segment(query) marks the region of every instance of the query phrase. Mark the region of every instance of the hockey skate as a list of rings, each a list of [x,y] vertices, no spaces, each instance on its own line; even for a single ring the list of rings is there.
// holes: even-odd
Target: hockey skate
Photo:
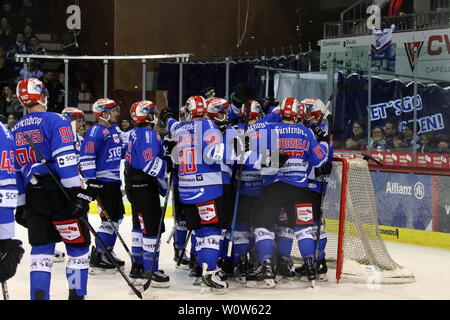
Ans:
[[[222,279],[219,274],[220,269],[216,268],[216,269],[211,271],[207,271],[207,265],[205,262],[203,265],[203,269],[201,289],[200,293],[203,294],[208,294],[208,293],[220,295],[221,294],[227,293],[228,283]]]
[[[296,273],[293,269],[294,261],[290,258],[281,257],[276,270],[275,282],[278,283],[286,283],[290,281],[295,280],[296,274]]]
[[[64,262],[65,260],[65,253],[56,249],[55,248],[54,261],[55,263],[60,262]]]
[[[141,264],[137,263],[133,263],[129,274],[130,281],[136,286],[142,286],[145,282],[143,274],[144,272],[144,266]]]
[[[248,274],[246,278],[246,286],[253,288],[275,288],[275,278],[272,267],[272,262],[269,260],[264,260],[262,264],[254,271]]]
[[[152,273],[152,276],[150,286],[153,288],[168,288],[170,285],[170,278],[169,276],[165,274],[163,270],[157,270]],[[144,272],[143,275],[145,280],[149,279],[148,278],[148,272]]]
[[[217,264],[220,266],[220,270],[218,272],[220,276],[220,277],[223,281],[227,281],[228,279],[234,275],[233,265],[231,260],[222,260]]]
[[[85,300],[85,296],[80,296],[76,295],[76,290],[74,289],[69,289],[69,295],[68,300]]]
[[[185,250],[183,257],[182,256],[180,260],[180,257],[183,250],[184,249],[180,249],[174,248],[174,260],[176,264],[176,268],[183,269],[189,269],[190,265],[190,260],[187,256]]]
[[[191,270],[189,274],[189,276],[193,278],[193,282],[191,283],[195,286],[197,286],[201,285],[202,281],[201,279],[202,275],[202,270],[200,266],[198,264],[195,255],[191,254],[191,258],[190,260],[192,265]]]
[[[325,259],[316,262],[317,278],[316,280],[319,282],[324,282],[328,281],[327,272],[328,269],[327,266]],[[299,277],[301,281],[309,281],[307,277],[305,264],[304,264],[299,267],[295,269],[295,270],[297,277]]]
[[[89,274],[91,275],[104,274],[113,274],[117,271],[115,267],[110,261],[104,253],[98,252],[94,246],[92,248],[90,261],[89,266],[90,266],[89,270]]]
[[[249,268],[248,263],[247,255],[246,254],[242,254],[239,258],[240,260],[236,266],[235,265],[234,276],[235,281],[243,285],[247,284],[246,283],[246,276],[247,278]]]

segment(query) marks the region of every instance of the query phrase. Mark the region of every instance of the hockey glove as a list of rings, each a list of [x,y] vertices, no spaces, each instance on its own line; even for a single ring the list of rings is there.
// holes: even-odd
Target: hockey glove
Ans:
[[[285,153],[281,150],[267,150],[264,157],[264,155],[263,154],[262,162],[262,166],[265,167],[280,168],[284,166],[290,157],[289,155]]]
[[[170,118],[175,119],[175,117],[173,113],[170,108],[166,108],[162,110],[161,110],[159,114],[159,118],[161,122],[161,126],[162,128],[166,128],[167,123]]]
[[[25,250],[21,247],[22,243],[20,240],[10,239],[6,240],[0,240],[0,282],[6,281],[14,276],[16,272],[18,264],[19,264],[22,258]]]
[[[230,97],[230,102],[235,106],[240,109],[242,106],[244,102],[243,100],[236,95],[236,93],[232,93]]]
[[[315,176],[318,177],[322,175],[330,175],[333,167],[332,162],[326,162],[325,164],[318,168],[315,168]]]
[[[86,184],[88,192],[95,198],[96,197],[100,194],[102,190],[104,185],[103,182],[97,179],[90,179],[88,180],[87,180]]]
[[[273,97],[265,97],[261,102],[261,106],[264,113],[267,114],[269,111],[271,107],[275,107],[279,105],[279,101],[277,100]]]
[[[24,205],[20,206],[19,205],[16,209],[15,216],[15,221],[19,224],[26,228],[28,228],[27,219],[27,213],[26,206]]]
[[[170,156],[174,147],[178,144],[177,143],[176,141],[168,140],[164,140],[163,142],[164,154]]]
[[[311,128],[313,131],[317,140],[320,142],[329,142],[329,134],[324,131],[321,127],[317,126],[311,126]]]
[[[71,195],[72,201],[70,201],[68,210],[77,218],[84,217],[88,213],[89,209],[89,203],[95,200],[95,196],[87,189],[83,189],[78,187],[68,189]]]
[[[200,96],[205,97],[203,98],[207,99],[211,98],[215,96],[215,89],[213,87],[209,87],[205,89],[200,92]]]

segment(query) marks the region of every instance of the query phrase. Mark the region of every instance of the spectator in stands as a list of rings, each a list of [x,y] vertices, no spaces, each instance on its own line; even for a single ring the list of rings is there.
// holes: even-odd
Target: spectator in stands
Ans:
[[[419,143],[420,141],[420,146],[417,151],[419,153],[437,153],[438,149],[437,148],[437,142],[435,136],[432,132],[428,132],[423,134],[420,138]]]
[[[9,86],[5,86],[3,90],[3,98],[5,101],[6,111],[8,114],[11,113],[22,113],[23,109],[19,101],[18,100],[16,95],[14,91]]]
[[[65,84],[65,79],[64,72],[63,74],[62,72],[58,74],[58,78],[56,82],[55,91],[56,97],[55,106],[54,106],[56,111],[53,112],[61,113],[61,112],[64,108],[64,103],[66,92],[64,84]]]
[[[9,44],[13,43],[14,39],[13,30],[7,18],[3,17],[2,17],[0,21],[0,45],[6,48]]]
[[[384,139],[384,131],[382,126],[376,126],[371,129],[372,134],[370,140],[369,139],[370,150],[377,151],[385,151],[387,150],[386,146],[386,142]]]
[[[403,133],[397,133],[393,138],[393,147],[389,150],[392,152],[412,152],[411,147],[408,147],[408,145],[405,141],[405,137]]]
[[[25,43],[24,37],[22,33],[18,33],[16,37],[16,42],[8,48],[7,53],[7,58],[11,59],[11,65],[14,72],[20,72],[20,71],[23,67],[23,63],[21,63],[15,62],[15,55],[18,54],[26,54],[27,52],[27,47]]]
[[[41,79],[44,75],[44,73],[40,70],[39,65],[39,64],[33,61],[28,64],[27,65],[27,70],[24,69],[26,68],[21,69],[20,72],[21,79],[27,79],[32,78]]]
[[[39,40],[36,36],[32,36],[30,39],[29,45],[28,48],[28,52],[31,54],[41,55],[45,55],[46,54],[45,49],[40,46],[39,44]]]
[[[395,135],[397,132],[397,123],[396,123],[392,121],[387,121],[389,122],[386,122],[383,128],[384,132],[384,140],[385,138],[387,148],[393,148],[393,139]]]
[[[24,39],[27,46],[31,45],[30,44],[30,41],[32,37],[35,37],[35,35],[31,26],[27,24],[26,26],[25,24],[23,35],[24,35]]]
[[[18,22],[17,18],[17,14],[13,11],[15,11],[12,6],[10,2],[4,2],[3,5],[0,15],[2,17],[6,18],[7,20],[13,28],[14,30],[16,27]]]
[[[6,61],[4,58],[0,58],[0,87],[2,90],[4,86],[9,84],[10,75],[10,71],[8,69],[6,65]]]
[[[17,122],[19,118],[19,116],[15,113],[10,113],[8,114],[7,123],[7,129],[11,131]]]
[[[437,153],[444,153],[448,154],[450,153],[449,142],[447,141],[439,141],[437,145]]]
[[[352,134],[350,138],[348,138],[352,140],[348,142],[349,146],[355,147],[354,151],[355,150],[360,150],[365,146],[363,145],[367,145],[367,136],[365,132],[363,122],[359,120],[355,120],[353,124],[352,129]],[[357,143],[357,147],[353,146]],[[347,138],[346,145],[347,147],[347,142],[348,140]]]
[[[58,95],[58,88],[57,86],[58,84],[55,78],[54,73],[54,72],[49,70],[44,73],[43,80],[42,80],[44,84],[48,91],[49,96],[48,97],[48,101],[47,108],[48,106],[48,111],[55,112],[56,108],[57,101]]]
[[[414,125],[413,123],[409,123],[404,127],[403,132],[404,136],[404,140],[408,147],[412,147],[414,145],[417,150],[417,139],[414,135]]]

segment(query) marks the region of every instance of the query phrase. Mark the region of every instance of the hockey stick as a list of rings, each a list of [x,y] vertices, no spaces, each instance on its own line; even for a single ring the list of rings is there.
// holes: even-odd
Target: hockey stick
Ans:
[[[363,153],[361,153],[363,157],[363,159],[367,161],[371,160],[378,164],[378,165],[383,166],[385,165],[379,161],[371,156],[367,154]]]
[[[181,263],[181,261],[184,255],[189,241],[190,241],[191,235],[193,230],[189,230],[188,234],[187,235],[185,243],[180,253],[180,256],[178,256],[177,267],[179,267]]]
[[[237,216],[239,199],[240,195],[240,189],[242,173],[245,160],[244,156],[239,167],[237,175],[236,195],[230,233],[230,240],[228,244],[227,253],[227,257],[231,258],[232,253],[232,249],[234,241],[233,240],[233,236],[235,231]],[[249,98],[253,95],[253,88],[249,86],[245,85],[240,85],[237,89],[237,93],[240,98],[241,96],[244,101],[245,112],[244,135],[244,147],[245,145],[245,135],[248,129],[249,118],[250,110]],[[245,146],[244,151],[245,153]]]
[[[166,211],[171,188],[172,188],[172,178],[173,178],[172,174],[170,174],[169,181],[169,185],[168,189],[164,203],[164,205],[159,223],[157,237],[156,242],[153,253],[153,258],[149,273],[147,279],[148,280],[144,283],[142,292],[146,291],[150,285],[152,280],[153,273],[153,269],[156,261],[156,257],[158,253],[159,249],[162,232],[162,227],[165,216]]]
[[[142,300],[142,295],[140,291],[136,288],[130,280],[119,266],[114,258],[107,248],[102,239],[98,235],[96,231],[85,217],[80,217],[79,219],[84,222],[96,239],[100,244],[105,253],[108,258],[113,264],[136,295]],[[73,201],[64,188],[51,169],[48,165],[45,159],[37,148],[34,144],[30,139],[27,134],[24,134],[25,139],[34,151],[38,157],[40,162],[44,165],[58,187],[68,202],[72,202]]]
[[[119,232],[114,223],[111,219],[107,212],[102,205],[100,199],[97,199],[97,202],[101,209],[103,214],[114,231],[117,237],[120,241],[131,259],[132,259],[132,254],[129,249]]]
[[[2,282],[1,283],[2,286],[3,300],[9,300],[9,294],[8,290],[7,283],[6,281]]]

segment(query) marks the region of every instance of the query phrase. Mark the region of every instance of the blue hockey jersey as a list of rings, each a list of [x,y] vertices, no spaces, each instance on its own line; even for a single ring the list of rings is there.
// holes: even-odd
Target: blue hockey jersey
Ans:
[[[289,159],[284,166],[280,168],[266,167],[262,167],[261,174],[263,177],[263,184],[265,185],[280,181],[299,187],[308,187],[308,177],[313,167],[320,167],[327,160],[328,150],[328,145],[325,143],[318,143],[314,136],[313,132],[308,128],[300,124],[272,123],[266,127],[267,135],[267,149],[278,149],[283,152],[290,155]]]
[[[15,234],[14,212],[12,211],[17,207],[18,201],[18,188],[16,180],[16,174],[14,166],[15,158],[15,143],[12,135],[6,127],[0,122],[0,204],[0,240],[13,238]]]
[[[171,135],[176,138],[179,158],[179,168],[178,173],[180,200],[182,203],[191,204],[201,203],[212,200],[223,195],[223,185],[225,182],[223,171],[231,170],[230,165],[226,163],[225,159],[226,152],[222,134],[211,120],[202,120],[179,123],[178,121],[172,119],[168,121],[167,128]]]
[[[25,138],[25,134],[29,137],[43,157],[50,168],[61,180],[62,185],[67,188],[76,187],[80,187],[81,183],[77,169],[78,157],[75,151],[73,134],[70,124],[62,115],[51,112],[32,112],[23,117],[17,122],[12,131],[15,140],[16,148],[16,156],[15,167],[18,174],[18,182],[23,184],[23,190],[30,181],[34,175],[45,175],[49,173],[46,167],[41,162]]]
[[[315,171],[311,170],[310,174],[308,177],[309,181],[308,184],[308,188],[313,191],[318,193],[322,193],[323,181],[323,176],[316,177],[315,175]],[[327,157],[327,162],[331,162],[333,161],[334,149],[332,141],[331,141],[329,145],[328,144],[329,150]],[[322,123],[318,126],[321,128],[328,134],[329,129],[327,125]]]
[[[97,179],[104,182],[120,182],[120,162],[123,157],[123,145],[119,134],[116,129],[116,126],[107,127],[101,124],[97,123],[88,130],[82,143],[80,155],[80,169],[84,179]]]

